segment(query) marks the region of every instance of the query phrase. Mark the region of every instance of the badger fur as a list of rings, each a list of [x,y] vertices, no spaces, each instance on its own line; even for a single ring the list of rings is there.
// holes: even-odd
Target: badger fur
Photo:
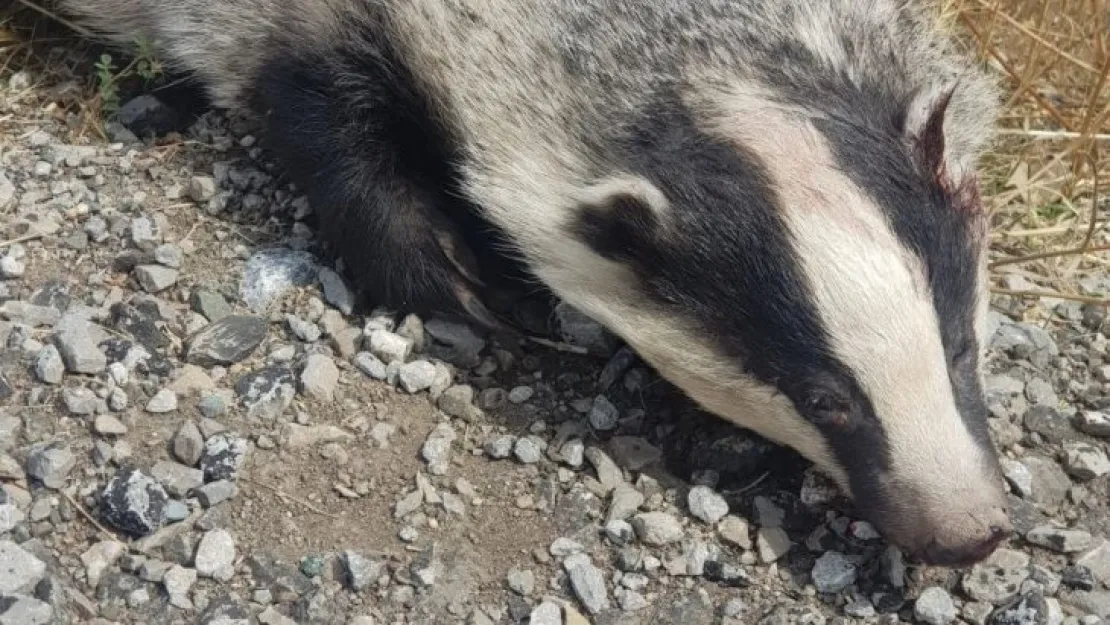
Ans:
[[[958,567],[983,559],[1012,532],[997,457],[988,436],[981,370],[987,298],[985,284],[986,217],[979,200],[975,166],[997,113],[994,85],[954,49],[928,7],[898,0],[60,0],[63,7],[106,36],[126,43],[141,35],[158,44],[170,62],[196,75],[219,106],[248,108],[267,120],[269,143],[320,215],[323,232],[371,300],[398,309],[456,310],[490,321],[482,296],[483,275],[459,229],[460,220],[475,213],[503,239],[506,253],[518,259],[557,296],[610,328],[665,376],[711,412],[799,451],[830,475],[889,540],[928,563]]]

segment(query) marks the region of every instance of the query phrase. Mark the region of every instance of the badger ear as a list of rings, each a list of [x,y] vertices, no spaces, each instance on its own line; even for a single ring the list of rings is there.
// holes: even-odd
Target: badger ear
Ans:
[[[572,228],[580,240],[602,256],[614,260],[627,260],[636,256],[652,245],[659,229],[663,224],[668,205],[665,197],[659,189],[644,178],[621,176],[606,179],[590,186],[580,194]]]
[[[950,107],[959,83],[952,83],[941,87],[922,90],[911,101],[905,116],[904,132],[915,160],[925,175],[940,188],[955,208],[970,213],[978,212],[981,207],[978,191],[978,181],[973,167],[967,162],[954,158],[949,146],[948,125],[950,121]]]

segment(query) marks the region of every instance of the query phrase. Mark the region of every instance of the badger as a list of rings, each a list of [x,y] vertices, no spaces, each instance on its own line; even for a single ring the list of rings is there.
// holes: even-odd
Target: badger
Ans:
[[[928,566],[963,567],[983,560],[1013,533],[997,452],[990,441],[982,376],[988,299],[986,264],[988,219],[979,194],[977,161],[990,139],[999,100],[991,74],[963,55],[931,6],[902,0],[134,0],[60,0],[63,10],[110,42],[152,41],[171,65],[194,76],[218,107],[250,111],[264,121],[268,146],[321,218],[321,232],[368,300],[396,310],[456,312],[492,326],[498,322],[486,302],[489,264],[480,262],[467,223],[489,230],[499,258],[518,261],[555,296],[605,326],[705,410],[802,454],[830,477],[889,541]]]

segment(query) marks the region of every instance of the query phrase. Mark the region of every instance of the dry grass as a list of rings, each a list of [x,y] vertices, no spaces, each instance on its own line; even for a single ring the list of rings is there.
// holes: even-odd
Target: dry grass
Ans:
[[[1110,273],[1110,238],[1106,222],[1110,222],[1110,76],[1110,0],[938,0],[943,17],[954,26],[971,51],[996,70],[1007,88],[1007,101],[995,149],[984,160],[984,196],[992,215],[992,265],[998,293],[1023,298],[1047,294],[1094,303],[1110,304],[1110,293],[1090,289],[1089,276]],[[49,4],[30,0],[15,0],[0,10],[0,80],[22,66],[31,66],[40,83],[52,84],[52,67],[72,68],[74,55],[42,54],[61,44],[73,47],[80,37],[50,16]],[[87,122],[101,118],[96,89],[86,88],[82,96],[57,105],[87,121],[81,131],[98,126]]]
[[[1058,293],[1072,299],[1105,304],[1110,293],[1089,290],[1092,284],[1083,278],[1110,273],[1107,227],[1110,209],[1110,0],[946,0],[943,11],[965,35],[970,47],[1003,78],[1008,97],[995,150],[984,161],[986,199],[993,218],[993,269],[999,283],[1026,284],[1016,290]],[[999,288],[997,292],[1013,295],[1014,288]]]

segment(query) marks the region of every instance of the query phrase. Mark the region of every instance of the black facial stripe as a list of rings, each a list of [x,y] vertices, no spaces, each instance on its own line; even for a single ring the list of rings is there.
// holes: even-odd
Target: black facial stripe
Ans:
[[[853,427],[843,430],[832,427],[822,429],[836,458],[852,478],[854,490],[878,493],[877,480],[891,467],[886,435],[867,397],[847,367],[836,358],[784,222],[776,193],[760,159],[750,152],[700,131],[689,111],[675,98],[662,98],[644,109],[649,112],[619,139],[621,162],[656,185],[673,205],[663,226],[636,229],[634,238],[621,229],[598,226],[599,212],[586,211],[579,231],[591,233],[590,244],[604,253],[620,250],[621,259],[633,268],[645,291],[660,306],[680,316],[719,344],[725,353],[743,363],[747,373],[782,392],[800,409],[810,388],[829,384],[854,399]],[[596,239],[607,231],[623,235],[610,241]]]
[[[882,207],[886,218],[898,240],[920,259],[925,269],[945,351],[949,359],[966,348],[978,351],[974,326],[978,280],[978,249],[975,219],[953,206],[936,179],[916,164],[903,131],[912,93],[901,76],[891,75],[882,83],[865,81],[860,84],[817,67],[819,62],[802,46],[784,46],[782,54],[791,58],[791,67],[812,67],[811,71],[785,75],[776,67],[765,67],[765,76],[787,100],[805,107],[818,107],[825,116],[813,122],[828,142],[839,168]],[[963,421],[978,444],[988,448],[990,443],[982,398],[975,370],[977,358],[972,356],[950,371],[950,380]]]

